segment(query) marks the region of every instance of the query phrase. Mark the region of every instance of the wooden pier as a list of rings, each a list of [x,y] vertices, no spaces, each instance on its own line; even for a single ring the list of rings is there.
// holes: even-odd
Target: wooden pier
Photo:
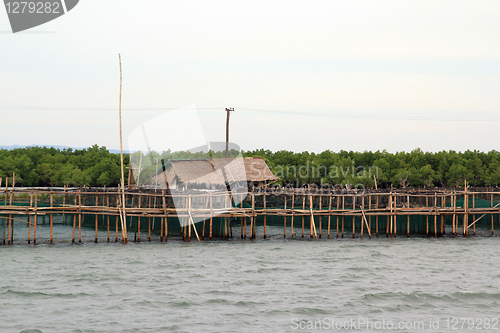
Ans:
[[[172,237],[187,241],[235,238],[250,239],[276,237],[276,233],[268,235],[269,227],[281,226],[284,238],[362,238],[426,236],[431,237],[440,237],[446,234],[451,237],[476,235],[476,227],[481,227],[482,235],[491,234],[500,229],[500,192],[462,188],[453,190],[419,191],[378,191],[358,193],[309,192],[300,188],[279,193],[261,191],[249,193],[237,192],[230,195],[226,192],[182,192],[172,193],[167,190],[141,189],[125,191],[125,213],[128,229],[125,241],[156,241],[165,242]],[[95,232],[92,242],[124,242],[120,227],[121,193],[117,188],[99,189],[77,188],[11,188],[5,187],[0,190],[0,229],[3,234],[3,244],[71,242],[82,243],[82,230]],[[69,239],[54,239],[54,227],[56,218],[71,233]],[[14,228],[22,228],[27,236],[22,239],[14,239]],[[37,231],[42,228],[51,230],[43,239],[37,238]],[[197,223],[193,221],[204,219]]]

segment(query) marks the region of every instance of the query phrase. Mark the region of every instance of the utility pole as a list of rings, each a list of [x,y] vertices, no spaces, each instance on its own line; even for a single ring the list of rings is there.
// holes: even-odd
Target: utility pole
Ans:
[[[226,108],[227,115],[226,128],[226,142],[225,157],[228,158],[228,152],[229,134],[229,124],[230,112],[233,112],[234,110],[234,108]]]

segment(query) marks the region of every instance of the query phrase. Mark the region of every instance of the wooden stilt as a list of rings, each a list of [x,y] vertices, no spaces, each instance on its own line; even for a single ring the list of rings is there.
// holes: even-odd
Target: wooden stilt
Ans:
[[[355,215],[352,215],[352,224],[353,240],[355,237]],[[353,203],[353,209],[352,207],[353,212],[355,212],[356,198],[355,196],[352,197]]]
[[[209,240],[212,240],[212,230],[213,218],[213,199],[211,193],[209,194],[210,206],[210,218],[209,235]],[[253,199],[254,201],[253,193],[252,195],[252,210],[253,208]],[[253,218],[252,219],[253,221]]]
[[[369,237],[370,239],[371,237],[372,226],[371,222],[372,218],[371,214],[368,218],[368,229],[370,230]],[[368,196],[369,204],[369,210],[371,210],[371,206],[372,202],[371,195]]]
[[[78,210],[79,214],[79,219],[78,223],[79,231],[79,243],[81,243],[81,216],[82,218],[81,209],[81,191],[79,188],[79,206]]]
[[[328,239],[330,239],[330,230],[331,214],[332,197],[331,193],[329,196],[329,205],[328,222]]]
[[[376,215],[376,236],[378,239],[379,235],[379,222],[378,224],[379,217],[380,216]],[[379,201],[379,196],[376,196],[376,209],[378,209]]]
[[[475,206],[475,193],[472,193],[472,207],[474,210]],[[477,234],[476,233],[476,227],[474,226],[476,226],[474,223],[473,228],[473,235]],[[472,216],[473,221],[477,220],[476,219],[476,215],[474,213]]]
[[[305,218],[303,214],[302,216],[302,238],[304,238],[304,222],[305,222],[304,220]],[[303,207],[302,209],[304,212],[305,208],[305,194],[303,197]]]
[[[491,234],[493,237],[494,233],[494,217],[493,213],[489,214],[491,215]],[[493,209],[493,194],[491,194],[491,206]]]
[[[266,199],[267,191],[265,191],[263,195],[264,214],[264,239],[266,239],[266,218],[267,216],[265,212],[266,208]]]
[[[397,195],[395,194],[393,198],[394,204],[394,237],[397,237]]]
[[[53,244],[53,215],[51,212],[49,216],[50,226],[50,244]],[[50,205],[51,211],[53,208],[53,194],[54,193],[50,192]]]
[[[107,219],[107,241],[109,244],[110,240],[110,216],[108,213],[106,217]],[[106,195],[106,204],[108,211],[110,206],[109,196],[110,195]]]
[[[291,225],[291,238],[294,238],[294,214],[295,216],[294,207],[294,201],[295,203],[294,192],[292,195],[292,208]]]
[[[31,213],[28,217],[28,244],[32,243],[31,242],[31,231],[32,221],[32,217]],[[30,192],[30,210],[31,210],[33,203],[33,192]],[[10,207],[12,204],[12,202],[10,202]],[[12,193],[11,191],[11,195],[12,197]]]
[[[98,241],[98,215],[96,212],[95,217],[95,243],[99,242]],[[98,195],[96,195],[96,207],[98,207]]]
[[[428,237],[429,231],[429,214],[426,214],[426,234]],[[426,208],[428,208],[428,198],[426,195]]]
[[[318,216],[319,220],[319,238],[323,237],[322,236],[322,215],[320,215]],[[323,198],[321,194],[320,193],[319,200],[319,210],[321,214],[322,206],[322,200]],[[313,223],[314,225],[314,220]]]
[[[286,215],[286,210],[287,206],[286,193],[284,196],[284,208],[285,212],[284,219],[284,238],[286,238],[286,221],[287,223],[286,218],[287,220]]]
[[[338,240],[339,234],[339,214],[338,214],[340,202],[340,196],[337,196],[336,211],[337,209],[336,218],[336,237]]]
[[[35,192],[35,197],[34,220],[34,245],[36,245],[37,227],[37,192]]]

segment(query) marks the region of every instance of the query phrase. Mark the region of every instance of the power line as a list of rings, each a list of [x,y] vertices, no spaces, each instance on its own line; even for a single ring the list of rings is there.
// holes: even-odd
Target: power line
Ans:
[[[414,121],[427,121],[450,122],[499,122],[500,118],[475,118],[455,117],[451,118],[447,117],[427,117],[387,115],[375,114],[356,114],[334,113],[296,111],[282,110],[257,109],[251,108],[238,108],[238,110],[275,114],[282,114],[290,116],[303,116],[322,117],[335,118],[358,119],[387,120]],[[58,107],[36,106],[0,106],[0,110],[24,110],[28,111],[33,110],[56,111],[116,111],[116,108],[92,107]],[[155,107],[157,108],[145,107],[143,108],[122,108],[122,110],[129,111],[168,111],[179,110],[179,108]],[[196,107],[196,110],[225,110],[225,107]]]

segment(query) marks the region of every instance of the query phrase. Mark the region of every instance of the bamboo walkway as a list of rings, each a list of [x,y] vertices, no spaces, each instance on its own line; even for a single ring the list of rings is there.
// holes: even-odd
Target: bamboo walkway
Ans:
[[[209,192],[187,192],[171,193],[167,190],[126,190],[125,195],[125,216],[135,241],[141,241],[141,237],[166,242],[169,237],[181,238],[189,242],[194,236],[198,239],[233,238],[233,228],[240,232],[240,239],[268,238],[268,226],[282,226],[284,238],[345,238],[352,233],[352,237],[393,237],[414,235],[439,237],[451,232],[451,237],[476,235],[476,226],[491,226],[491,235],[500,228],[500,192],[488,191],[474,191],[464,188],[450,191],[375,192],[347,194],[325,193],[309,193],[300,189],[277,194],[268,192],[234,193],[229,197],[227,193]],[[71,228],[71,242],[82,243],[82,229],[95,229],[95,241],[122,242],[119,219],[122,205],[120,193],[117,188],[99,189],[69,188],[0,188],[0,229],[3,225],[3,244],[14,244],[14,226],[28,229],[27,238],[16,242],[37,244],[37,228],[41,228],[40,219],[49,219],[50,239],[38,239],[39,242],[54,243],[53,231],[55,215],[63,218]],[[231,200],[241,203],[231,205]],[[204,220],[194,224],[195,219]]]

